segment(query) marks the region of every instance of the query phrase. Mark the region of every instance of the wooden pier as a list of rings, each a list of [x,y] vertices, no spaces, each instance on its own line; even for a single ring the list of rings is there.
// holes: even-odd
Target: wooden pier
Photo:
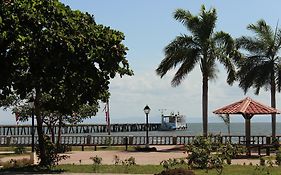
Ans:
[[[79,124],[75,125],[66,125],[62,127],[62,134],[82,134],[89,133],[87,134],[98,133],[102,133],[107,132],[107,125],[105,124]],[[14,135],[20,135],[22,136],[27,135],[31,135],[31,125],[0,125],[0,135],[7,135],[11,136]],[[146,127],[145,123],[133,124],[127,123],[129,124],[111,124],[110,128],[112,133],[113,132],[131,132],[146,131]],[[161,124],[159,123],[150,123],[148,127],[149,132],[150,131],[158,131],[160,128]],[[50,129],[46,126],[44,126],[43,129],[45,134],[49,134],[51,133]],[[54,128],[54,133],[57,134],[58,130],[58,126]],[[37,131],[35,128],[35,135]]]

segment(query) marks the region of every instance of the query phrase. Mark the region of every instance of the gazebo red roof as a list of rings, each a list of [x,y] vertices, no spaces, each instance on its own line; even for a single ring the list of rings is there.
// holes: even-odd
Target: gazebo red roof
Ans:
[[[214,111],[213,112],[213,113],[218,114],[245,114],[249,115],[264,114],[269,114],[280,113],[278,110],[268,106],[262,104],[258,102],[251,99],[251,98],[248,97],[244,99],[226,106],[221,108]]]

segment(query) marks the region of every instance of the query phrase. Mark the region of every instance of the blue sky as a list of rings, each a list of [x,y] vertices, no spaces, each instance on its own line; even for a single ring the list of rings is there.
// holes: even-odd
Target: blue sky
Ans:
[[[62,0],[61,2],[68,5],[73,9],[77,9],[94,15],[96,22],[120,31],[124,33],[126,37],[124,43],[129,49],[127,56],[131,67],[136,75],[132,77],[117,78],[111,81],[110,90],[112,95],[110,101],[110,115],[113,123],[138,122],[145,122],[145,116],[143,112],[143,107],[147,104],[151,107],[150,122],[156,122],[160,121],[160,113],[159,109],[167,109],[167,113],[174,111],[185,114],[188,122],[201,122],[201,73],[197,68],[186,78],[180,86],[176,88],[172,88],[170,84],[174,71],[172,71],[162,79],[156,76],[155,71],[158,65],[164,57],[163,48],[178,35],[183,34],[189,34],[182,24],[177,21],[173,18],[174,11],[178,8],[182,8],[190,11],[194,14],[198,14],[202,4],[208,9],[211,7],[216,8],[218,17],[216,31],[222,30],[229,33],[234,37],[239,37],[243,35],[251,35],[246,28],[247,25],[253,23],[262,18],[269,24],[274,27],[281,16],[280,11],[281,1],[273,0],[268,1],[256,0],[238,0],[232,1],[212,0],[143,0],[139,1],[125,0]],[[242,91],[238,88],[237,83],[232,86],[227,85],[225,72],[222,67],[218,66],[219,70],[218,74],[218,78],[214,81],[209,82],[209,122],[221,121],[212,113],[212,111],[222,106],[246,97]],[[269,92],[262,91],[259,96],[254,96],[251,89],[247,95],[265,104],[270,104],[270,96]],[[14,117],[8,112],[0,112],[1,117],[5,117],[4,123],[15,124]],[[94,119],[85,122],[105,122],[104,114],[101,110]],[[269,116],[264,117],[254,117],[254,121],[271,121]],[[234,116],[231,121],[243,121],[242,116]],[[280,93],[277,96],[277,108],[281,109],[281,104],[279,103]]]

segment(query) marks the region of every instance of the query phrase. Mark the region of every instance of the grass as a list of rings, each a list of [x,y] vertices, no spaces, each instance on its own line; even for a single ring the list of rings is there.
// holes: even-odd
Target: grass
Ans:
[[[78,173],[95,173],[93,172],[100,173],[121,173],[142,174],[154,174],[163,171],[163,167],[159,165],[138,165],[126,167],[127,166],[117,165],[99,165],[95,169],[93,165],[58,165],[60,166],[56,166],[55,170],[64,170],[65,172]],[[262,167],[246,165],[226,165],[224,169],[222,174],[225,175],[264,175],[268,174],[273,175],[280,175],[281,169],[281,167]],[[206,170],[194,170],[194,172],[198,175],[217,175],[217,173],[215,169],[207,171],[206,173]]]
[[[133,174],[153,174],[160,173],[164,168],[160,165],[135,165],[131,166],[113,165],[99,165],[95,166],[91,165],[73,165],[67,164],[69,165],[59,165],[50,170],[41,169],[35,166],[31,166],[19,168],[0,169],[0,172],[39,172],[52,173],[56,172],[79,173],[123,173],[128,174],[126,173]],[[280,175],[281,167],[265,167],[245,165],[226,165],[223,171],[222,175]],[[196,175],[217,175],[216,169],[212,169],[207,172],[204,170],[194,170]]]

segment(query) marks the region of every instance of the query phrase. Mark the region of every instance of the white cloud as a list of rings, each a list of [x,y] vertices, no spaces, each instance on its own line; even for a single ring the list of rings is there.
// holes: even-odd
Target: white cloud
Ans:
[[[170,82],[175,72],[173,71],[169,72],[166,76],[161,79],[156,75],[154,70],[138,72],[132,77],[117,78],[112,81],[110,90],[111,94],[110,105],[111,103],[111,119],[113,123],[145,122],[145,119],[143,109],[146,104],[148,104],[152,110],[150,116],[150,122],[160,122],[160,113],[159,109],[167,109],[167,112],[179,112],[187,116],[187,121],[196,122],[201,122],[201,105],[202,81],[201,74],[199,69],[195,69],[182,83],[182,84],[175,88],[171,87]],[[230,87],[226,82],[226,72],[222,69],[218,74],[217,81],[209,81],[209,121],[212,122],[221,121],[211,112],[216,109],[249,96],[254,99],[270,106],[270,93],[262,90],[259,96],[253,95],[253,90],[249,90],[249,93],[245,95],[243,91],[239,88],[237,83]],[[260,118],[264,121],[271,122],[270,117],[260,117],[256,116],[252,121],[259,121]],[[239,116],[235,116],[232,121],[239,121],[243,122],[243,117]],[[103,119],[104,114],[100,112],[97,117]],[[280,94],[277,94],[277,99],[280,98]],[[281,109],[280,105],[276,107]]]

